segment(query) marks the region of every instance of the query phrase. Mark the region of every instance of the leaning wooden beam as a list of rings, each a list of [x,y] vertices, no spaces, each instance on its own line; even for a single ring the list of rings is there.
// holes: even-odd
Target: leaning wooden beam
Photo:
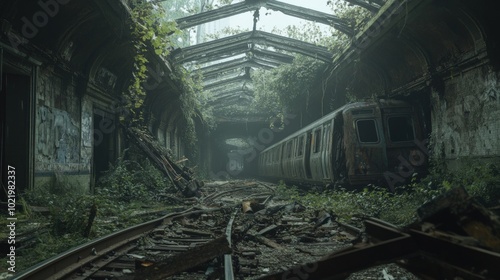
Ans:
[[[143,261],[138,261],[136,264],[137,269],[135,279],[138,280],[146,279],[150,280],[161,279],[166,279],[166,277],[180,273],[202,264],[222,255],[231,253],[231,249],[225,235],[212,241],[194,248],[185,252],[173,256],[166,259],[160,263],[154,263],[153,265],[149,265],[149,261],[147,267],[142,266]]]
[[[464,270],[469,272],[470,275],[475,277],[468,277],[465,279],[496,279],[500,274],[500,253],[493,252],[482,248],[459,244],[453,240],[445,240],[437,237],[432,233],[426,233],[412,228],[409,232],[419,248],[420,255],[431,263],[438,263],[441,267],[457,273]],[[413,259],[409,259],[405,262],[399,264],[404,267],[408,266],[409,268],[413,266]],[[441,275],[434,275],[435,278],[441,278]],[[416,258],[417,262],[423,259]],[[417,275],[420,273],[414,271]]]
[[[199,183],[184,169],[180,167],[167,157],[168,156],[155,145],[159,145],[154,138],[149,132],[141,131],[135,128],[131,128],[123,127],[126,134],[129,139],[139,146],[138,147],[146,153],[146,154],[153,162],[169,179],[178,190],[186,196],[189,197],[198,195]]]

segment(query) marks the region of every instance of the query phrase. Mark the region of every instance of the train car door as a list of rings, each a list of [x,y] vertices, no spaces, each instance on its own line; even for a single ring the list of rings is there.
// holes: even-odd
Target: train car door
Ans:
[[[304,162],[306,177],[307,179],[311,179],[312,178],[311,171],[310,162],[311,148],[312,136],[312,132],[310,131],[308,132],[307,133],[307,137],[305,143],[306,143],[305,152]]]
[[[387,159],[385,145],[385,140],[382,123],[381,113],[379,108],[374,108],[374,110],[366,110],[352,111],[355,138],[352,144],[354,144],[350,151],[350,158],[346,160],[350,162],[349,171],[349,177],[352,184],[358,184],[373,183],[383,177],[383,173],[387,168]]]
[[[323,174],[323,178],[327,180],[330,179],[331,169],[330,159],[329,155],[331,151],[331,122],[329,122],[324,124],[323,129],[323,144],[321,150],[322,156],[321,158]]]
[[[317,181],[323,179],[322,157],[322,153],[323,131],[323,127],[319,126],[313,130],[312,139],[310,160],[311,174],[313,179]]]
[[[332,148],[331,159],[333,175],[332,174],[333,181],[337,181],[341,180],[346,177],[347,173],[345,159],[345,149],[343,141],[344,141],[344,130],[342,114],[340,114],[333,120],[332,143]]]

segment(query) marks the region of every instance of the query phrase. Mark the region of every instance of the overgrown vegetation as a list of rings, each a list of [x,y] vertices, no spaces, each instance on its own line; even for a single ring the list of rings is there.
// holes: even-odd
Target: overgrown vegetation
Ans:
[[[498,166],[492,164],[478,165],[473,167],[453,172],[440,172],[432,171],[430,175],[421,180],[414,176],[409,184],[397,187],[395,192],[391,192],[386,186],[369,186],[361,191],[352,191],[344,189],[330,189],[319,192],[310,192],[301,193],[297,187],[291,187],[281,183],[279,187],[279,192],[281,196],[297,201],[306,206],[316,209],[323,209],[332,212],[344,221],[348,221],[353,217],[365,217],[369,216],[376,217],[401,226],[407,225],[416,219],[416,210],[426,202],[431,200],[440,194],[452,188],[460,186],[464,187],[470,195],[482,202],[486,207],[500,204],[500,174]]]
[[[269,119],[277,119],[281,120],[280,126],[284,126],[284,117],[290,112],[305,112],[308,107],[310,97],[316,85],[314,82],[321,77],[320,73],[325,67],[321,61],[304,56],[297,56],[291,64],[282,66],[269,71],[264,70],[256,71],[251,75],[254,83],[255,97],[253,107],[265,112],[269,112],[272,114]],[[274,121],[271,125],[275,125]]]
[[[85,242],[126,227],[151,219],[153,214],[162,210],[166,211],[176,204],[175,201],[169,200],[164,204],[166,194],[175,191],[165,176],[146,159],[140,156],[138,152],[128,151],[126,156],[119,158],[101,178],[96,186],[93,194],[85,192],[84,188],[62,175],[58,174],[50,181],[45,184],[27,192],[24,196],[27,221],[19,221],[19,235],[33,235],[36,231],[35,239],[24,242],[17,252],[17,264],[16,271],[20,271],[32,265]],[[35,206],[46,207],[46,211],[28,211]]]
[[[167,59],[171,49],[182,41],[184,45],[189,44],[189,34],[178,29],[174,20],[175,15],[185,15],[179,12],[188,5],[196,6],[198,2],[182,1],[177,1],[168,4],[163,2],[153,1],[135,0],[129,2],[131,9],[131,21],[130,25],[135,52],[132,79],[127,90],[123,93],[125,104],[125,114],[120,118],[127,126],[146,127],[149,115],[145,113],[146,91],[155,89],[148,83],[151,78],[150,67],[154,64],[147,59],[153,53],[161,59]],[[196,162],[197,152],[197,143],[195,119],[199,120],[204,127],[199,129],[211,130],[215,127],[215,123],[212,112],[208,106],[203,106],[206,98],[202,93],[202,77],[201,72],[175,64],[168,78],[175,82],[179,89],[178,99],[172,101],[179,103],[180,110],[183,114],[181,135],[188,156],[192,162]],[[153,71],[160,71],[160,68]]]
[[[144,125],[145,118],[144,115],[144,102],[146,98],[146,84],[148,77],[148,54],[151,50],[157,55],[163,58],[167,57],[170,52],[168,48],[172,45],[170,35],[181,33],[176,27],[175,22],[166,20],[165,11],[162,7],[157,5],[150,1],[139,1],[132,1],[131,18],[130,27],[133,37],[132,41],[135,51],[134,61],[133,78],[127,90],[123,93],[128,111],[130,114],[126,116],[122,116],[122,120],[128,124],[139,125]]]

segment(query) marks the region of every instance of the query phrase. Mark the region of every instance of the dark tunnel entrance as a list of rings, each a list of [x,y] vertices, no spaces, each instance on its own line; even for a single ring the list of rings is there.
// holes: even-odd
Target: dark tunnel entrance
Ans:
[[[93,155],[93,173],[94,183],[98,181],[105,171],[109,170],[109,164],[113,162],[116,158],[116,136],[115,138],[116,125],[114,116],[111,114],[99,109],[94,109],[94,129],[93,133],[94,137]]]
[[[29,188],[30,182],[30,148],[29,144],[30,140],[30,129],[31,123],[30,119],[32,107],[31,92],[31,81],[30,76],[8,73],[2,75],[1,79],[1,90],[2,94],[1,99],[2,105],[8,104],[8,106],[2,106],[6,109],[1,115],[1,119],[0,123],[2,136],[0,140],[1,142],[1,162],[2,184],[6,188],[14,181],[17,192]],[[2,192],[2,197],[7,193]]]

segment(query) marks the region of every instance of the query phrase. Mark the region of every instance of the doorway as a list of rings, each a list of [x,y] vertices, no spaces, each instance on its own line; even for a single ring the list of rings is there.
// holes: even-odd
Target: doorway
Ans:
[[[1,76],[1,106],[3,109],[0,115],[1,143],[0,155],[1,159],[1,163],[0,172],[2,176],[2,186],[6,190],[8,184],[7,175],[12,175],[12,172],[8,174],[8,168],[15,171],[15,187],[16,194],[22,192],[31,186],[30,159],[30,132],[31,122],[30,120],[32,107],[31,100],[31,77],[26,75],[6,73]],[[2,190],[1,195],[3,202],[7,196],[7,192]]]
[[[109,168],[110,164],[116,159],[116,136],[115,138],[116,130],[116,126],[115,119],[113,115],[99,109],[95,109],[93,116],[93,125],[94,129],[93,138],[93,183],[95,184]]]

